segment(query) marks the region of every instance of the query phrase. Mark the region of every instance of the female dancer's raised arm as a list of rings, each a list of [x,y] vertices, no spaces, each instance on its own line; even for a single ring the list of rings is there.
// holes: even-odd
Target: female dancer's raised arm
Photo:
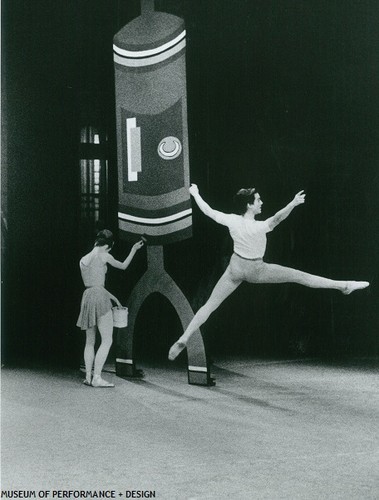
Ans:
[[[104,253],[104,261],[111,266],[121,270],[126,270],[131,262],[133,258],[136,253],[144,244],[143,240],[141,238],[141,240],[134,244],[129,254],[124,261],[119,261],[115,259],[112,255],[108,253]]]

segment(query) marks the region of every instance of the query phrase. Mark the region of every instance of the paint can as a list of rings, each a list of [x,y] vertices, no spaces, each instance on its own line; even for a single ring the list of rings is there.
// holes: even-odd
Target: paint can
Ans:
[[[127,307],[117,306],[119,307],[114,307],[112,308],[113,320],[113,326],[119,328],[125,328],[128,324],[128,309]]]

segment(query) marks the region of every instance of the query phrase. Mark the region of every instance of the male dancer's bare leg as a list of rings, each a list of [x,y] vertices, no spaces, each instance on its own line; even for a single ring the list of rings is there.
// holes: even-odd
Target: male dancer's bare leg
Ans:
[[[214,288],[207,302],[199,309],[183,334],[173,345],[170,350],[168,356],[171,361],[175,359],[186,346],[187,343],[192,334],[199,328],[229,295],[239,286],[242,281],[241,279],[235,279],[232,274],[229,265],[224,274],[223,274]]]
[[[314,275],[294,269],[274,264],[269,264],[263,263],[263,267],[257,273],[253,273],[250,280],[246,275],[246,281],[253,283],[295,283],[312,288],[331,289],[336,289],[347,295],[357,290],[365,288],[369,286],[369,282],[365,281],[350,281],[334,280]],[[204,306],[201,307],[192,320],[184,333],[172,347],[169,352],[169,359],[174,360],[186,346],[189,338],[208,318],[217,308],[239,285],[244,280],[238,279],[234,279],[229,266],[215,287],[210,297]]]
[[[341,291],[344,294],[349,294],[356,290],[363,289],[369,286],[369,282],[365,281],[350,281],[334,280],[310,274],[302,271],[274,264],[270,264],[264,263],[261,271],[256,278],[253,275],[252,283],[296,283],[311,288],[334,289]]]

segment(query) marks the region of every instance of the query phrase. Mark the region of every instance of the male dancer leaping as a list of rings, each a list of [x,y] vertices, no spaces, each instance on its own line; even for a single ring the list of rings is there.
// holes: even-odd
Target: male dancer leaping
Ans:
[[[200,308],[181,337],[174,343],[169,352],[169,359],[174,360],[186,346],[190,337],[208,318],[229,295],[244,281],[251,283],[296,283],[313,288],[321,288],[336,289],[347,295],[354,291],[368,287],[370,282],[364,281],[338,281],[314,275],[290,268],[264,262],[263,259],[266,247],[266,233],[271,231],[290,214],[295,207],[305,202],[305,191],[300,191],[288,205],[265,221],[255,221],[255,216],[261,212],[261,208],[263,203],[258,192],[253,188],[239,190],[235,196],[236,210],[238,214],[226,214],[211,208],[202,198],[196,185],[192,184],[189,190],[202,212],[220,224],[227,226],[234,243],[234,251],[229,264],[225,272],[219,280],[206,303]]]

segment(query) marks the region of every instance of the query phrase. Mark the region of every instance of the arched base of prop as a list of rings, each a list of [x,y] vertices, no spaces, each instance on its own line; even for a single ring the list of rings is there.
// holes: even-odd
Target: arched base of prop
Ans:
[[[181,322],[184,332],[194,315],[192,309],[183,293],[164,268],[163,246],[147,246],[148,268],[133,290],[128,302],[129,314],[129,322],[127,327],[119,329],[117,342],[116,375],[120,377],[142,378],[143,374],[141,370],[137,368],[133,353],[134,334],[136,318],[143,303],[150,294],[158,292],[168,299],[177,313]],[[192,336],[187,346],[188,370],[188,384],[211,386],[215,385],[215,380],[211,377],[204,344],[200,331],[198,329]]]

